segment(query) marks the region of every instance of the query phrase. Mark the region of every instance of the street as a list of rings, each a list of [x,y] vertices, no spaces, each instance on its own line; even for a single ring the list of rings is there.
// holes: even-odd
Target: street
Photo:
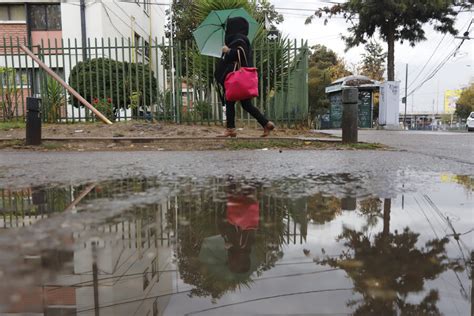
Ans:
[[[359,141],[368,142],[382,143],[395,148],[434,157],[445,158],[454,161],[464,162],[474,164],[474,133],[444,132],[416,131],[395,131],[373,130],[359,130]],[[329,130],[323,132],[342,137],[342,130]]]

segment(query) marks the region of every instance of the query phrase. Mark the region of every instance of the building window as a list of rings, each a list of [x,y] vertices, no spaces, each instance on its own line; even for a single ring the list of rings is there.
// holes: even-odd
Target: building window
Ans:
[[[44,4],[40,5],[29,5],[29,15],[30,27],[32,31],[48,31],[61,30],[61,13],[59,4]]]
[[[0,5],[0,21],[26,21],[26,16],[25,9],[24,5]]]
[[[144,51],[146,60],[148,61],[150,57],[151,48],[149,43],[148,41],[144,41]]]

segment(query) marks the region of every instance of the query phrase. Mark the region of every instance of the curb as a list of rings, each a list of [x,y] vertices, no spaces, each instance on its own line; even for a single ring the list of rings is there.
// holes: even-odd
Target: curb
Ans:
[[[269,137],[265,138],[257,137],[240,137],[232,138],[210,137],[171,137],[167,138],[159,137],[46,137],[41,139],[44,141],[69,142],[111,142],[118,143],[122,142],[141,143],[163,142],[170,141],[237,141],[241,140],[248,141],[260,141],[265,142],[273,140],[284,141],[302,141],[313,142],[336,143],[342,142],[342,139],[326,138],[318,138],[296,137]],[[24,141],[26,138],[0,138],[0,142],[13,141]]]

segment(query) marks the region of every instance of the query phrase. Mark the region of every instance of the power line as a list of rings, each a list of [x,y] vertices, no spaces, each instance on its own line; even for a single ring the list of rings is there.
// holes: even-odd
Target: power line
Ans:
[[[464,38],[458,46],[442,60],[440,64],[426,77],[425,78],[417,87],[412,90],[411,91],[408,95],[409,96],[411,95],[419,89],[426,83],[432,79],[445,65],[449,60],[451,57],[455,56],[458,51],[460,48],[464,43],[466,39]],[[467,31],[469,31],[474,21],[472,18],[467,29]]]
[[[429,63],[433,57],[436,53],[442,42],[443,42],[447,35],[447,33],[445,33],[443,37],[440,41],[437,46],[433,51],[433,52],[418,74],[412,81],[408,87],[409,88],[412,86],[421,75],[426,68]],[[458,15],[463,12],[467,12],[462,10],[462,6],[457,13]],[[464,29],[469,22],[465,24],[461,29]],[[452,41],[453,43],[454,41],[454,37]]]

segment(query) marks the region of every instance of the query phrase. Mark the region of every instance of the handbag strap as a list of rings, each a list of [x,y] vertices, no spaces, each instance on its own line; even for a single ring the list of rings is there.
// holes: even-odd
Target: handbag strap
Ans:
[[[248,66],[248,61],[246,56],[245,51],[242,46],[238,46],[237,49],[238,62],[235,62],[234,71],[238,70],[237,69],[237,64],[239,70],[242,66],[240,54],[240,52],[241,50],[244,56],[245,61],[245,65]]]
[[[237,50],[239,62],[241,64],[240,54],[240,50],[241,50],[244,56],[245,62],[245,64],[248,68],[248,62],[245,52],[244,48],[242,46],[238,46],[238,50]]]

